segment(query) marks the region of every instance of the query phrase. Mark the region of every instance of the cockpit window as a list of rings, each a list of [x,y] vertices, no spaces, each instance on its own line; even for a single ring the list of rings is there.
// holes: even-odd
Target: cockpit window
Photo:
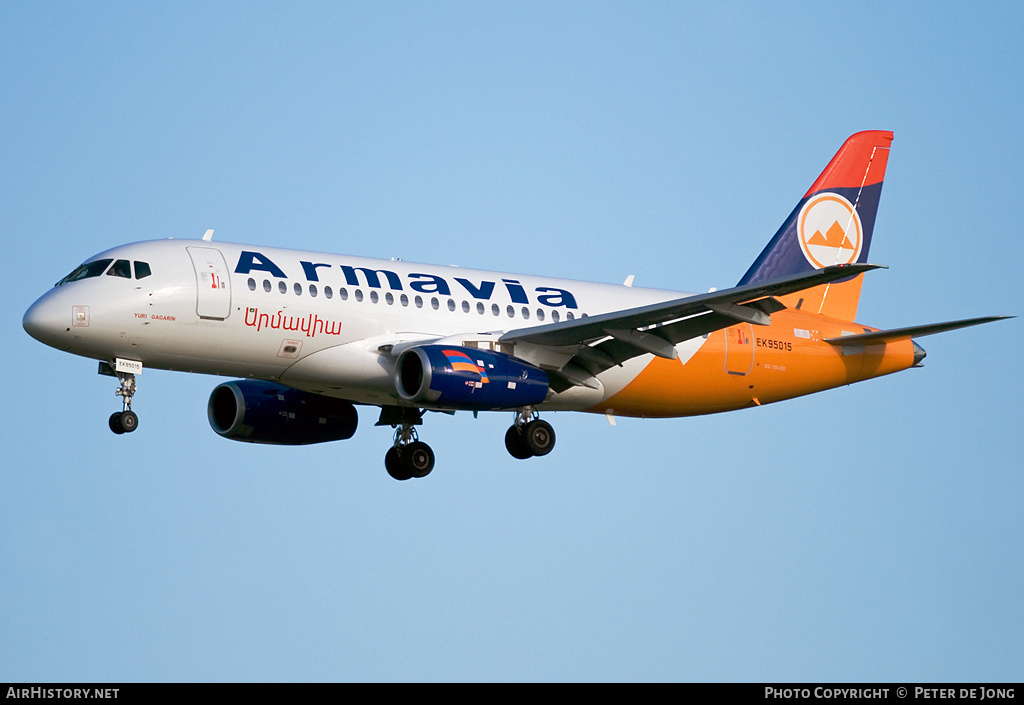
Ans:
[[[134,261],[135,271],[135,275],[136,279],[141,279],[151,275],[150,265],[146,262],[138,261]]]
[[[107,276],[113,276],[131,279],[131,270],[129,260],[117,260],[107,272]]]
[[[112,261],[111,259],[103,259],[82,264],[58,283],[57,286],[67,283],[101,275]]]

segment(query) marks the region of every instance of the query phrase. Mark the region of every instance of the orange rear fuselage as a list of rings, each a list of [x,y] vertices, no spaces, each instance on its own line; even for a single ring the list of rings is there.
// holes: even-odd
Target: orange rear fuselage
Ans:
[[[771,326],[740,324],[712,333],[688,361],[654,358],[637,377],[616,394],[590,411],[627,416],[652,417],[686,416],[722,412],[779,401],[900,371],[914,365],[914,347],[911,339],[872,345],[841,346],[825,343],[824,339],[876,330],[859,324],[793,310],[773,313]]]

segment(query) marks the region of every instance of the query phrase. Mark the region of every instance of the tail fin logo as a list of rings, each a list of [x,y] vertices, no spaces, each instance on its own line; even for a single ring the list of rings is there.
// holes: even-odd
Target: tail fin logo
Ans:
[[[816,268],[856,262],[860,256],[864,238],[862,223],[854,206],[845,197],[833,192],[825,192],[812,197],[804,206],[798,217],[798,238],[801,249],[808,262]]]

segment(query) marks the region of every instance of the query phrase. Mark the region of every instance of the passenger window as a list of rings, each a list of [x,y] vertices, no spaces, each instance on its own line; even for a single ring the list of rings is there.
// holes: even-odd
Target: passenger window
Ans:
[[[302,288],[300,283],[296,282],[295,284],[294,282],[293,288],[295,295],[302,295]]]
[[[392,293],[391,292],[387,292],[385,296],[385,300],[388,305],[393,305],[394,301],[394,297]]]
[[[318,293],[317,287],[315,285],[311,284],[310,284],[308,288],[309,294],[312,297],[316,297]]]
[[[117,260],[107,272],[107,276],[113,276],[131,279],[131,268],[128,260]]]
[[[479,315],[484,315],[485,311],[485,307],[483,303],[482,302],[478,302],[476,307]]]
[[[422,308],[423,306],[423,300],[421,296],[417,295],[414,300],[415,304],[417,308]]]
[[[358,303],[363,301],[363,293],[361,289],[357,289],[354,294],[355,299]]]
[[[492,315],[495,316],[499,316],[500,314],[500,307],[496,304],[492,304],[492,309],[491,307]]]
[[[558,311],[556,310],[551,313],[553,322],[557,322],[560,320],[560,316]]]
[[[139,261],[134,261],[135,273],[135,279],[141,279],[150,276],[151,272],[150,266],[147,262]]]
[[[255,279],[250,277],[248,280],[248,287],[251,291],[255,291],[256,289],[256,283]]]
[[[528,308],[524,306],[522,309],[522,315],[525,320],[528,320],[530,317],[530,312]]]
[[[544,309],[537,309],[536,313],[537,319],[542,322],[545,318],[545,314],[543,310]]]
[[[340,299],[344,301],[348,299],[348,293],[347,289],[343,287],[339,289],[339,295]]]
[[[287,287],[285,282],[284,281],[280,281],[278,285],[279,291],[282,295],[287,293]]]
[[[507,315],[509,318],[513,318],[515,314],[514,306],[510,305],[509,305],[506,310]]]
[[[462,309],[464,313],[469,313],[470,311],[470,305],[467,300],[466,302],[465,299],[462,303]]]
[[[454,312],[456,308],[456,307],[455,303],[453,299],[449,299],[448,302],[448,310]]]
[[[402,294],[400,298],[402,307],[407,307],[409,304],[409,299],[407,295],[406,294]]]
[[[324,289],[324,294],[327,299],[331,299],[333,296],[333,292],[331,287],[329,286],[325,286]]]
[[[370,292],[370,298],[371,302],[375,304],[379,302],[379,297],[378,293],[374,290]]]
[[[263,281],[263,285],[264,291],[268,293],[271,292],[272,288],[271,282],[266,279]]]
[[[439,302],[437,298],[436,297],[432,297],[431,301],[431,305],[434,310],[438,310],[439,308]]]

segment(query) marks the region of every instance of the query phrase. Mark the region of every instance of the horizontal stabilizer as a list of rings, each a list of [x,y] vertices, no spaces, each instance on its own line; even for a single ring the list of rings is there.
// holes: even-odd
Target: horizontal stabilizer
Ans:
[[[991,316],[933,324],[907,327],[824,339],[824,342],[834,345],[855,345],[877,344],[921,337],[1009,318],[1014,316]]]

